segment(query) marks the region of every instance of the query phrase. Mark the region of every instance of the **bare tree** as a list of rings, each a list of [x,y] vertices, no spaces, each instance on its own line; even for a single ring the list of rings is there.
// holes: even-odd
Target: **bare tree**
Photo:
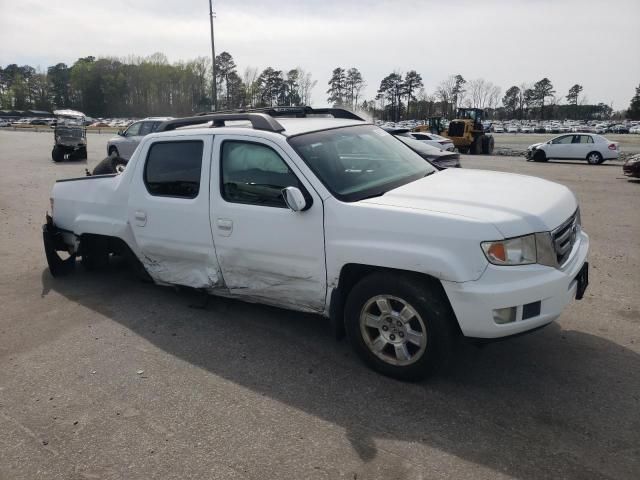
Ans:
[[[470,96],[465,103],[467,107],[484,108],[489,107],[491,103],[497,105],[500,89],[491,82],[484,80],[486,79],[478,78],[480,79],[475,79],[468,82]]]
[[[298,94],[302,105],[308,105],[311,101],[312,90],[317,85],[317,80],[312,80],[312,73],[306,71],[300,67],[297,67],[298,75],[298,87],[299,89]]]
[[[449,113],[449,105],[452,104],[456,89],[457,84],[455,76],[451,75],[445,80],[441,82],[438,86],[436,90],[435,95],[442,103],[442,113],[447,117]]]
[[[245,103],[247,106],[254,107],[257,103],[259,95],[259,90],[257,80],[259,77],[259,72],[258,68],[254,67],[246,67],[243,73],[242,80],[244,85],[245,91]]]
[[[489,108],[493,109],[497,108],[500,99],[501,93],[501,89],[498,85],[493,85],[491,89],[489,94],[488,105]]]

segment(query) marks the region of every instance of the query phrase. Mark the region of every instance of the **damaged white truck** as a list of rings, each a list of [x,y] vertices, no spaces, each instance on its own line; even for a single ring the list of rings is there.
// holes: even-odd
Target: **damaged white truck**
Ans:
[[[374,370],[401,379],[425,378],[447,360],[456,336],[491,339],[529,332],[552,322],[574,298],[581,299],[588,285],[588,236],[582,231],[577,200],[567,187],[534,177],[487,171],[456,169],[439,171],[394,137],[346,110],[302,107],[212,114],[167,121],[141,142],[122,173],[57,181],[51,195],[51,214],[43,228],[45,250],[51,273],[56,276],[72,271],[77,256],[89,269],[107,264],[114,255],[127,255],[157,284],[187,286],[214,294],[329,316],[336,335],[345,330],[357,354]]]

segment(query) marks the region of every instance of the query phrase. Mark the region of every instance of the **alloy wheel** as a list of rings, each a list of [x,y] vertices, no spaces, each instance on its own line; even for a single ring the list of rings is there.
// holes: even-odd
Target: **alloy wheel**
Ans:
[[[368,300],[360,312],[360,328],[365,344],[373,354],[381,360],[391,365],[402,366],[411,365],[420,359],[424,353],[427,345],[427,332],[425,324],[419,313],[406,300],[390,295],[378,295]]]

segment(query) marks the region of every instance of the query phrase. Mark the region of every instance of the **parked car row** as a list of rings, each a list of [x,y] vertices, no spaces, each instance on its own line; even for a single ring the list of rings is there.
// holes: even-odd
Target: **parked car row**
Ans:
[[[504,122],[485,122],[485,130],[497,133],[568,133],[572,132],[581,133],[592,133],[601,134],[608,133],[625,134],[627,133],[640,134],[640,122],[635,121],[624,123],[588,122],[568,121],[562,122],[555,120],[544,122],[524,122],[515,120]]]

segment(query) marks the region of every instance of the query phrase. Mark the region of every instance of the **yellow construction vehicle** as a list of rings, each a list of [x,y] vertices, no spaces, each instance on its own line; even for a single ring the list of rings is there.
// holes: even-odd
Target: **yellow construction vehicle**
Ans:
[[[442,117],[430,117],[428,125],[417,127],[422,131],[428,131],[442,135],[452,140],[458,151],[462,153],[481,154],[493,154],[495,140],[493,136],[486,134],[482,122],[484,118],[484,110],[476,108],[459,108],[456,115],[456,118],[449,123],[447,129],[443,128]]]

